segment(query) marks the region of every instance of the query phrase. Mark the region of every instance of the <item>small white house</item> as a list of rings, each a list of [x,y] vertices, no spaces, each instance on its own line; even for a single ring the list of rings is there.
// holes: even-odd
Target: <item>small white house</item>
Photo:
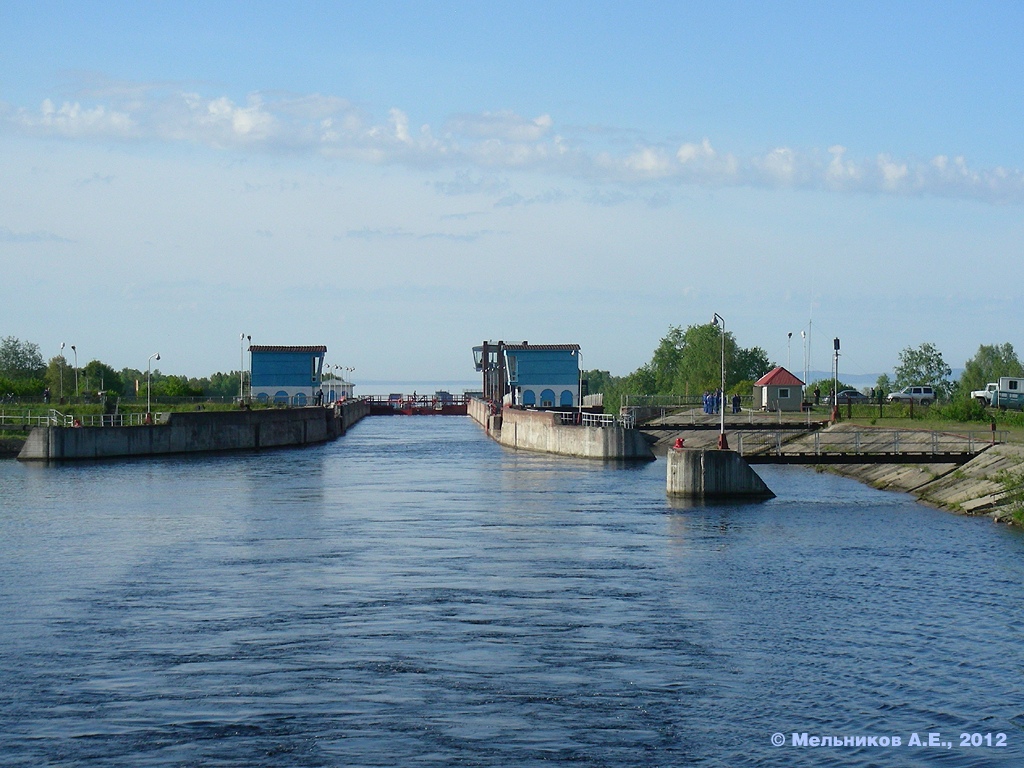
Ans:
[[[769,411],[800,411],[803,401],[803,382],[787,370],[781,366],[762,376],[753,386],[753,405]]]

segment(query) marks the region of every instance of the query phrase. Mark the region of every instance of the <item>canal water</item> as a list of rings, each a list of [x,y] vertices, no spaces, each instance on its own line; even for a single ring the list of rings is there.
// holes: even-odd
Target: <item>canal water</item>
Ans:
[[[47,467],[0,462],[0,766],[534,766],[566,763],[590,766],[1015,766],[1024,764],[1023,614],[1024,535],[986,521],[961,518],[844,479],[799,468],[757,468],[779,497],[760,504],[674,506],[665,499],[665,462],[623,467],[504,450],[461,417],[367,418],[336,443],[304,449]]]

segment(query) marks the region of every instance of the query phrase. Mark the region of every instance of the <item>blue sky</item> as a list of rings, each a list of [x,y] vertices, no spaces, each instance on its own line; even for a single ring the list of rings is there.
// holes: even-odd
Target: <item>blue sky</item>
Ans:
[[[842,337],[841,369],[856,375],[891,371],[902,348],[932,341],[955,369],[985,343],[1024,345],[1016,312],[1024,293],[1024,168],[1020,34],[1024,9],[1019,3],[575,3],[215,3],[92,4],[0,2],[0,333],[37,342],[47,358],[72,342],[86,359],[140,368],[159,350],[164,371],[200,375],[238,367],[240,331],[262,344],[328,344],[328,362],[356,368],[355,379],[455,379],[471,377],[469,348],[485,338],[583,345],[585,365],[624,374],[645,362],[670,325],[704,323],[717,311],[743,346],[762,345],[776,362],[804,368],[800,331],[812,328],[811,367],[828,369],[832,336]]]

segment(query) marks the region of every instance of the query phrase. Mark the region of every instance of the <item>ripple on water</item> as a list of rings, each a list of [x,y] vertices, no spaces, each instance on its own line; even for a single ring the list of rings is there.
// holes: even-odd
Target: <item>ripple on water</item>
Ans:
[[[779,497],[761,505],[671,505],[664,495],[664,463],[619,467],[501,449],[466,418],[367,419],[337,443],[302,450],[62,467],[50,470],[0,463],[0,678],[4,765],[528,765],[567,762],[595,765],[1021,765],[1021,536],[1016,532],[926,509],[903,495],[879,493],[845,479],[791,468],[758,467]],[[899,735],[1006,731],[1009,748],[948,751],[772,748],[770,734]]]

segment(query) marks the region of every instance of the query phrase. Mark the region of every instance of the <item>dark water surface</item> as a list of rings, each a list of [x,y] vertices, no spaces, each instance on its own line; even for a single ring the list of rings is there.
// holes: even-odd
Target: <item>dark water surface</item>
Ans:
[[[779,497],[764,504],[673,508],[665,498],[664,462],[625,468],[501,449],[465,417],[369,418],[336,443],[308,449],[55,467],[0,463],[0,764],[23,766],[528,766],[562,762],[588,766],[1024,765],[1024,539],[1021,532],[925,508],[909,499],[801,468],[757,468]],[[792,746],[792,735],[901,738],[901,746]],[[961,734],[1006,734],[1006,747],[961,746]],[[926,742],[931,731],[951,748],[906,746],[913,733]]]

